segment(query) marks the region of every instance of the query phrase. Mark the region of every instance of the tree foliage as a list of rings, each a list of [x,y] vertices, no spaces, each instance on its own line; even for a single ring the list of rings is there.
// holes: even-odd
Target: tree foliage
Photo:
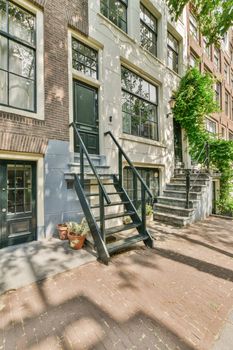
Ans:
[[[233,24],[233,4],[232,0],[192,0],[190,4],[193,10],[193,12],[198,22],[201,33],[206,37],[209,44],[215,43],[213,44],[219,45],[220,41],[224,35]],[[182,13],[184,8],[189,2],[189,0],[166,0],[170,11],[174,19],[177,20]]]
[[[209,73],[201,74],[196,67],[188,69],[185,75],[181,80],[178,90],[174,93],[175,105],[173,109],[174,117],[185,131],[189,142],[190,152],[193,158],[194,159],[198,157],[205,144],[208,143],[210,151],[210,162],[212,166],[220,171],[221,175],[221,181],[220,200],[223,205],[230,201],[229,196],[232,184],[233,176],[233,141],[230,141],[218,138],[218,136],[207,132],[205,128],[205,118],[218,111],[219,107],[214,100],[214,92],[213,87],[214,79]],[[199,161],[204,161],[204,156],[203,158]]]

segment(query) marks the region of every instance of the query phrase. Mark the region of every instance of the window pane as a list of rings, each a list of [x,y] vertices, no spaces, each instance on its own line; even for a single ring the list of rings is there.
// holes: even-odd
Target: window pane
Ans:
[[[24,212],[24,190],[22,189],[23,190],[19,189],[21,190],[16,190],[16,213],[23,212]]]
[[[2,36],[0,36],[0,68],[5,69],[3,70],[7,70],[7,39]]]
[[[8,213],[15,213],[15,190],[8,190]]]
[[[32,180],[31,179],[31,166],[25,166],[25,182],[24,187],[27,188],[31,187]]]
[[[16,76],[12,74],[10,74],[9,79],[9,103],[11,106],[23,109],[30,110],[34,110],[34,84],[35,83],[30,80]]]
[[[22,165],[16,165],[16,182],[15,187],[18,188],[24,188],[24,166]]]
[[[14,36],[19,38],[31,44],[35,44],[35,18],[34,16],[15,5],[11,3],[9,3],[9,33]]]
[[[12,41],[10,41],[9,44],[9,54],[10,58],[9,63],[9,71],[25,77],[30,78],[34,78],[34,52],[33,50]]]
[[[8,103],[7,98],[7,73],[3,71],[0,70],[0,103],[5,104],[7,104]]]
[[[27,189],[29,190],[25,190],[24,208],[25,212],[31,211],[32,209],[32,196],[31,189]]]
[[[4,0],[0,0],[0,30],[7,31],[7,24],[6,7],[6,1]]]

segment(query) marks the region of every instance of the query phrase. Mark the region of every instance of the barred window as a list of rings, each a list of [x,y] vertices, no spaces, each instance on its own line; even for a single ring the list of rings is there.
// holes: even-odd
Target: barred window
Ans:
[[[153,55],[157,56],[157,20],[141,3],[140,8],[140,26],[141,44],[144,48],[151,52]]]
[[[30,111],[35,111],[36,107],[36,20],[34,15],[8,0],[0,0],[0,104],[18,109]]]
[[[116,25],[121,29],[126,32],[127,32],[127,10],[128,0],[101,0],[100,3],[100,9],[101,13]]]
[[[121,75],[122,79],[122,102],[123,124],[123,132],[129,134],[155,140],[159,140],[158,131],[158,102],[157,93],[158,95],[157,87],[151,84],[134,73],[124,67],[122,67]]]

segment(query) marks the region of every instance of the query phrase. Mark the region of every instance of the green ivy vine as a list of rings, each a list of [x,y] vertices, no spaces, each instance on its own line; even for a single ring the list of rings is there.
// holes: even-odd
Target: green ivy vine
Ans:
[[[220,184],[220,196],[218,205],[220,212],[233,212],[233,198],[229,195],[232,189],[233,177],[233,141],[221,139],[216,135],[207,132],[205,126],[205,118],[211,115],[211,114],[219,111],[219,107],[215,100],[215,93],[213,87],[215,81],[213,77],[210,73],[200,73],[197,67],[189,68],[181,80],[178,88],[174,95],[175,101],[175,105],[173,109],[173,113],[175,120],[179,122],[181,126],[186,132],[188,138],[190,154],[194,160],[198,157],[205,144],[208,142],[209,146],[210,162],[211,166],[215,168],[221,173]],[[204,155],[200,161],[200,162],[204,162]]]

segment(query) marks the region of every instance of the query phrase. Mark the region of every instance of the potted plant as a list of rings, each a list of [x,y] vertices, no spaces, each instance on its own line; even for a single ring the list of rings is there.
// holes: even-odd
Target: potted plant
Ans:
[[[58,224],[56,227],[58,231],[59,235],[59,238],[62,240],[67,240],[68,238],[68,228],[66,223],[62,223],[64,224]]]
[[[82,248],[87,235],[90,232],[89,227],[85,218],[83,218],[80,224],[75,222],[69,222],[67,223],[68,231],[68,237],[70,245],[70,247],[77,250]]]
[[[146,219],[148,223],[153,221],[153,207],[151,205],[147,204],[146,207]]]
[[[132,223],[132,220],[130,216],[126,216],[124,217],[123,218],[123,224],[126,225]]]

